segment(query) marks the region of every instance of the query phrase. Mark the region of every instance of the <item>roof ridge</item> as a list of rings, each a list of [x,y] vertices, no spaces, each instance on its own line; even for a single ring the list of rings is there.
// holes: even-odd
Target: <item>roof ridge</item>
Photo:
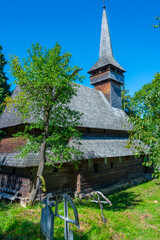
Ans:
[[[96,91],[94,92],[98,92],[100,91],[94,88],[89,87],[78,83],[75,83],[81,87],[88,88],[91,90]]]
[[[112,108],[110,104],[107,99],[102,92],[102,91],[97,90],[101,96],[106,105],[110,107],[111,110]]]

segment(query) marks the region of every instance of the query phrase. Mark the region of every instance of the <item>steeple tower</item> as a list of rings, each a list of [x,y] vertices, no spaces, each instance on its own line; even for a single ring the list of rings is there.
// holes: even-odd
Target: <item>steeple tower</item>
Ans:
[[[123,74],[125,71],[114,58],[113,55],[111,43],[109,30],[105,6],[105,2],[103,0],[103,13],[102,18],[101,33],[100,42],[99,59],[93,66],[89,71],[88,73],[91,74],[90,79],[91,86],[92,85],[94,85],[96,89],[102,91],[113,108],[114,107],[122,109],[121,108],[121,85],[124,84],[124,78]]]
[[[102,23],[101,30],[100,45],[99,58],[103,58],[107,56],[111,58],[111,57],[113,58],[111,43],[109,30],[107,18],[106,13],[105,7],[105,3],[104,1],[103,8]]]

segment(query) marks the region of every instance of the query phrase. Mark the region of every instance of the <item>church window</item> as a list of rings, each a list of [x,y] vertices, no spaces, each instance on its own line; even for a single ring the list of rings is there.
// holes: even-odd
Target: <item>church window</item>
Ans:
[[[119,163],[122,163],[122,157],[120,155],[119,159]]]
[[[90,128],[85,129],[87,130],[87,134],[90,134]]]
[[[113,162],[110,162],[110,165],[113,170]]]
[[[98,167],[98,163],[94,163],[94,173],[98,173],[99,172],[98,169],[99,171]]]
[[[93,164],[92,159],[88,159],[88,167],[92,167]]]
[[[12,174],[15,175],[16,173],[16,168],[14,166],[12,169]]]
[[[58,168],[57,167],[53,167],[53,173],[58,172]]]
[[[105,157],[104,160],[104,164],[107,165],[108,163],[107,157]]]

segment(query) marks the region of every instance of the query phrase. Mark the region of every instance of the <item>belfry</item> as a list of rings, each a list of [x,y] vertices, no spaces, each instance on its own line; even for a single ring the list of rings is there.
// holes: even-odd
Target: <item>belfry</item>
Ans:
[[[102,24],[101,27],[100,47],[99,54],[99,58],[98,60],[88,72],[91,76],[90,77],[90,81],[91,85],[94,85],[96,89],[103,92],[108,101],[112,107],[119,108],[121,109],[121,85],[124,84],[124,76],[123,74],[125,71],[115,59],[114,60],[112,49],[109,30],[105,6],[105,3],[103,6]]]

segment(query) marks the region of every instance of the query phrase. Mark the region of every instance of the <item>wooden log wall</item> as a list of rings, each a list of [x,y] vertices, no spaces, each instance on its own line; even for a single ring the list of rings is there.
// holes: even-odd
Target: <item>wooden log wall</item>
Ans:
[[[20,168],[6,167],[2,166],[0,172],[0,187],[4,187],[19,190],[20,196],[24,198],[25,198],[29,197],[36,175],[37,171],[37,167],[27,168]],[[73,191],[74,193],[76,187],[77,175],[76,171],[77,171],[73,164],[65,163],[67,164],[63,164],[60,168],[56,168],[51,166],[50,167],[46,167],[44,172],[44,176],[46,187],[47,192],[62,192],[67,191],[65,192]]]
[[[10,188],[11,189],[18,190],[19,192],[20,197],[25,198],[29,197],[30,191],[30,179],[28,178],[19,177],[15,175],[3,174],[1,172],[0,177],[0,187]]]
[[[137,159],[133,156],[127,156],[129,157],[115,158],[100,159],[86,160],[82,161],[82,163],[79,170],[79,174],[77,176],[77,190],[78,192],[82,192],[86,190],[92,189],[96,190],[101,188],[105,188],[111,185],[116,183],[128,181],[132,179],[144,176],[144,169],[142,165],[142,157],[141,157]],[[95,172],[93,171],[97,171],[97,167],[99,172]]]
[[[44,180],[45,178],[47,192],[61,192],[63,191],[82,192],[90,190],[96,190],[110,186],[110,185],[131,180],[132,179],[144,176],[144,169],[142,165],[142,157],[136,159],[134,156],[127,156],[129,157],[115,158],[98,159],[88,160],[82,160],[78,166],[78,169],[76,169],[73,163],[67,163],[63,164],[60,168],[56,169],[55,167],[46,167],[44,173]],[[28,168],[21,168],[1,167],[0,176],[0,187],[10,187],[14,189],[18,189],[20,191],[21,197],[28,198],[36,175],[37,169],[36,167]]]
[[[72,187],[72,182],[74,178],[73,177],[72,164],[66,164],[68,163],[64,164],[59,168],[56,168],[51,166],[49,167],[45,167],[44,174],[44,176],[46,187],[47,192],[51,192],[56,191],[54,192],[70,191]],[[35,178],[37,169],[35,168],[33,168],[30,170],[31,174],[31,180],[33,184],[33,182]],[[76,186],[76,176],[75,174],[75,179],[74,186]]]

